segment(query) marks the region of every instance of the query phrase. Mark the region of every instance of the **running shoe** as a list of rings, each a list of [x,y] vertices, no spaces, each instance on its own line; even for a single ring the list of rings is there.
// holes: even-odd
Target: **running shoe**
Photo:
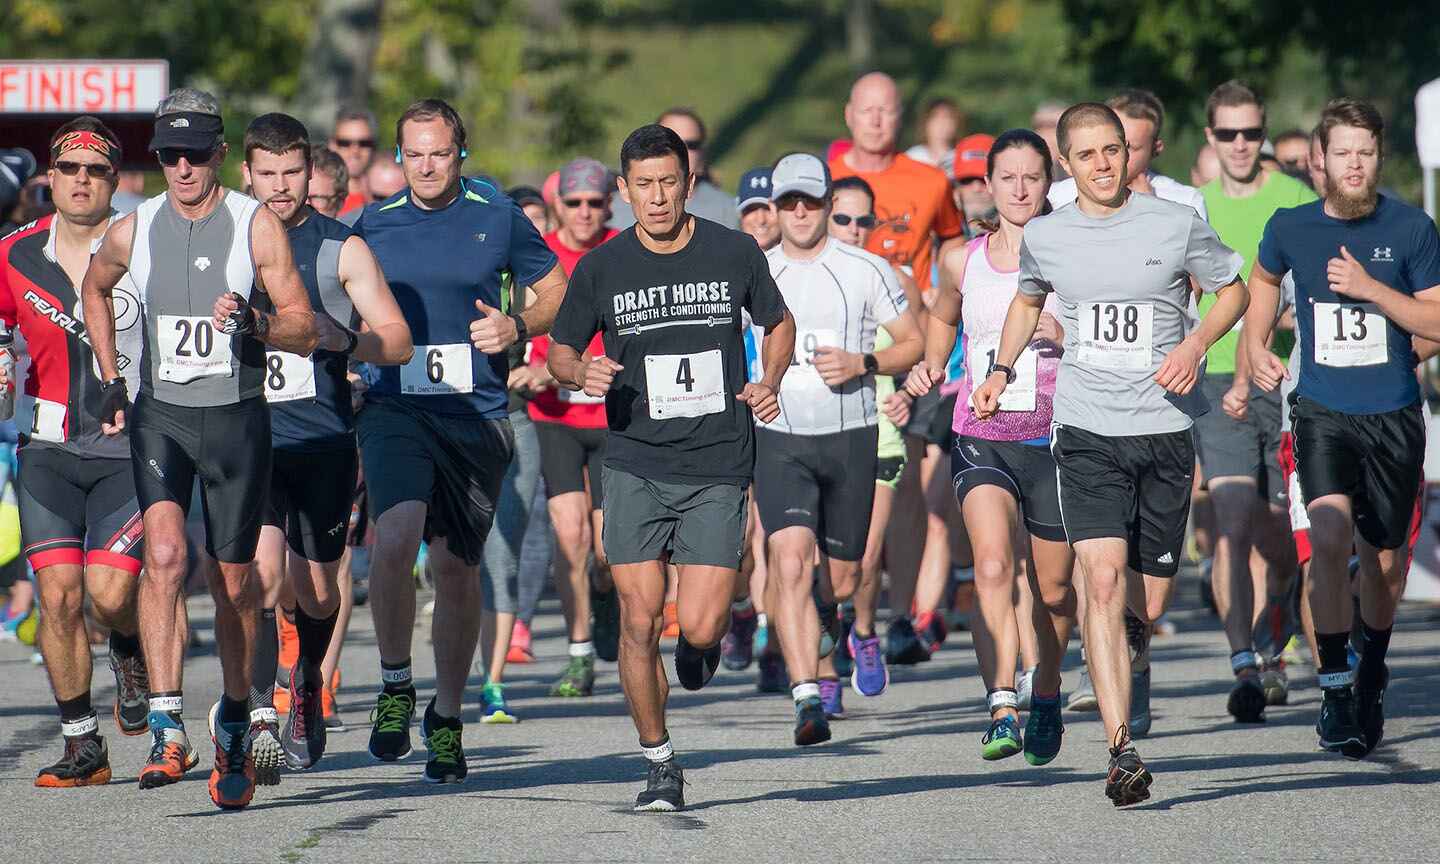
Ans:
[[[720,662],[721,648],[719,643],[704,649],[696,648],[681,634],[678,638],[674,654],[674,661],[677,678],[685,689],[693,691],[702,689],[711,679]]]
[[[1305,664],[1311,661],[1307,647],[1299,635],[1293,635],[1285,645],[1281,657],[1285,665],[1294,666]]]
[[[885,659],[888,665],[914,665],[930,659],[930,653],[918,638],[912,622],[906,617],[900,616],[891,621],[886,637]]]
[[[1098,711],[1098,702],[1093,685],[1088,674],[1088,666],[1082,666],[1079,683],[1076,689],[1071,693],[1066,705],[1067,710],[1079,712],[1091,712]]]
[[[1383,668],[1383,674],[1377,686],[1370,686],[1358,681],[1354,690],[1357,716],[1365,737],[1365,756],[1375,750],[1383,739],[1384,727],[1383,696],[1388,686],[1389,677],[1388,666]]]
[[[328,686],[322,689],[322,704],[323,722],[328,732],[343,732],[348,730],[344,720],[340,716],[336,707],[333,687]]]
[[[512,631],[511,643],[507,656],[507,663],[525,664],[535,662],[535,657],[532,650],[532,638],[530,629],[527,623],[517,618]]]
[[[818,657],[822,659],[831,655],[840,641],[842,630],[838,604],[821,602],[817,595],[816,600],[820,626],[818,649]]]
[[[115,722],[121,733],[130,736],[136,736],[148,731],[148,671],[142,656],[116,656],[112,651],[108,661],[116,682],[116,697],[114,711]]]
[[[1148,736],[1152,724],[1151,701],[1151,668],[1147,667],[1143,672],[1131,674],[1131,702],[1128,725],[1131,738],[1143,738]]]
[[[291,676],[291,670],[300,662],[298,629],[294,621],[294,612],[287,613],[282,609],[277,608],[275,617],[278,642],[276,688],[288,686]]]
[[[195,767],[200,758],[189,742],[183,726],[159,726],[151,721],[152,747],[146,762],[137,779],[141,789],[155,788],[175,783],[181,780],[185,772]]]
[[[1353,759],[1361,759],[1369,752],[1365,732],[1359,717],[1359,707],[1351,686],[1325,687],[1322,691],[1322,701],[1316,727],[1320,748]]]
[[[249,745],[248,727],[242,723],[218,723],[219,705],[217,701],[209,711],[211,736],[215,746],[215,760],[208,786],[212,801],[221,809],[242,809],[250,803],[257,782],[254,761]]]
[[[327,729],[323,717],[323,693],[325,688],[302,683],[293,670],[291,679],[292,707],[288,715],[282,738],[285,764],[293,770],[304,770],[314,766],[324,754],[327,742]],[[260,755],[257,750],[256,756],[257,770],[260,763]]]
[[[291,695],[288,685],[290,672],[288,668],[277,667],[277,677],[283,673],[284,677],[284,683],[277,682],[273,689],[271,703],[278,714],[288,714],[291,707]]]
[[[1018,674],[1016,680],[1017,704],[1017,710],[1023,712],[1031,710],[1033,698],[1033,669],[1025,669]]]
[[[1038,766],[1047,764],[1057,756],[1061,748],[1064,727],[1061,712],[1061,704],[1058,694],[1051,698],[1033,698],[1024,733],[1024,756],[1029,764]]]
[[[820,696],[811,696],[795,703],[795,718],[794,741],[797,746],[809,746],[819,744],[831,739],[831,731]]]
[[[1237,722],[1249,724],[1261,723],[1265,721],[1264,713],[1267,703],[1267,696],[1259,674],[1251,674],[1237,677],[1232,685],[1228,698],[1227,709]]]
[[[822,678],[818,680],[821,702],[827,719],[833,720],[844,719],[845,715],[843,704],[843,685],[838,678]]]
[[[1150,797],[1149,788],[1153,781],[1152,776],[1139,756],[1133,745],[1127,740],[1123,740],[1121,744],[1110,748],[1111,758],[1106,783],[1106,794],[1117,808],[1142,802]]]
[[[487,682],[482,687],[481,694],[482,724],[514,724],[519,722],[519,718],[509,709],[504,696],[505,685],[501,683]]]
[[[593,654],[582,656],[571,656],[565,669],[550,691],[551,697],[575,698],[590,697],[593,692],[595,673],[595,656]]]
[[[247,734],[249,738],[248,747],[252,755],[256,784],[272,786],[280,783],[280,765],[287,759],[280,738],[278,715],[273,708],[258,708],[251,712]]]
[[[1283,660],[1279,664],[1271,666],[1261,673],[1261,684],[1265,694],[1267,706],[1282,706],[1288,704],[1288,693],[1289,687],[1288,676]]]
[[[465,782],[468,771],[462,740],[463,727],[459,719],[445,720],[435,713],[433,700],[424,713],[420,729],[423,742],[429,751],[423,777],[426,782],[436,784]]]
[[[108,784],[111,779],[111,771],[108,760],[108,749],[103,738],[97,735],[83,735],[64,738],[64,754],[59,761],[40,770],[34,781],[35,787],[50,788],[65,788]]]
[[[1023,745],[1017,720],[1014,716],[1004,715],[993,720],[989,728],[982,738],[982,758],[988,761],[993,761],[1009,757],[1021,752]]]
[[[608,591],[602,592],[591,586],[591,606],[594,618],[592,637],[597,657],[605,662],[615,662],[618,658],[620,631],[620,604],[617,589],[612,585]]]
[[[404,757],[411,752],[409,728],[414,713],[415,701],[415,690],[411,688],[406,691],[396,693],[383,691],[378,695],[376,705],[371,714],[372,728],[368,748],[372,756],[380,761],[392,762]]]
[[[841,608],[841,638],[836,650],[832,656],[832,660],[838,677],[842,680],[849,678],[853,673],[853,657],[851,653],[849,642],[849,636],[853,628],[855,617],[852,603],[842,603]]]
[[[938,652],[948,636],[948,630],[944,617],[934,611],[927,611],[919,614],[915,619],[914,630],[928,657]]]
[[[680,634],[680,628],[678,620],[678,612],[676,603],[672,602],[666,602],[663,607],[663,629],[661,635],[663,639],[671,639],[678,638]]]
[[[723,665],[730,671],[742,671],[748,668],[754,660],[754,646],[758,616],[752,607],[743,612],[732,611],[730,626],[721,644],[722,651],[721,657]]]
[[[764,653],[769,641],[769,631],[768,616],[762,613],[756,615],[757,620],[757,624],[754,642],[754,652],[759,655]]]
[[[848,649],[853,658],[853,670],[850,677],[852,687],[863,696],[876,697],[884,693],[888,685],[888,669],[885,656],[881,649],[878,634],[862,640],[852,628],[848,640]]]
[[[758,663],[759,671],[757,682],[758,691],[764,693],[784,693],[789,691],[787,672],[783,658],[779,653],[767,653],[760,654]]]
[[[676,812],[684,809],[683,788],[685,784],[683,771],[672,757],[662,762],[649,762],[646,789],[638,795],[633,810],[641,812]]]

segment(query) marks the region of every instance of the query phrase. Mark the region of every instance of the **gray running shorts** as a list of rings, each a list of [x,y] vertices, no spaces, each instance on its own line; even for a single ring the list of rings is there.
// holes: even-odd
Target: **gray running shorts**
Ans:
[[[745,489],[735,484],[684,484],[643,478],[605,465],[602,470],[605,493],[603,505],[603,542],[611,565],[638,563],[666,559],[676,565],[693,564],[738,569],[741,559],[747,503]]]

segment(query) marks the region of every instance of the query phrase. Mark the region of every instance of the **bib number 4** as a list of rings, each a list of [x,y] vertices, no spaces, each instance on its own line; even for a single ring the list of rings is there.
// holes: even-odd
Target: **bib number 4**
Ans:
[[[724,383],[723,366],[720,349],[694,354],[668,355],[646,355],[645,360],[646,379],[650,414],[653,419],[664,420],[685,417],[697,417],[718,413],[727,407],[727,395]]]

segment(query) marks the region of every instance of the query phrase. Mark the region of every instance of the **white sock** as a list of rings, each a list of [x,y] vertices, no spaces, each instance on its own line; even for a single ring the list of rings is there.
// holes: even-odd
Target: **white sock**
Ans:
[[[584,657],[591,656],[595,654],[594,646],[592,641],[586,641],[582,642],[569,642],[569,656],[574,657]]]
[[[818,682],[812,681],[797,683],[792,688],[792,696],[795,702],[800,702],[811,697],[819,698],[820,692]]]
[[[658,745],[652,747],[641,744],[642,753],[648,762],[664,762],[673,758],[673,747],[670,739],[667,735],[663,742]]]

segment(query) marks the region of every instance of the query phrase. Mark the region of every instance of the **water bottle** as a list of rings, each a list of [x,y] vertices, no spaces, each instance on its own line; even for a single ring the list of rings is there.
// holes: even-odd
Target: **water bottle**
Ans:
[[[4,368],[8,382],[0,393],[0,420],[10,420],[14,414],[16,389],[15,374],[16,360],[13,345],[13,332],[0,321],[0,368]]]

